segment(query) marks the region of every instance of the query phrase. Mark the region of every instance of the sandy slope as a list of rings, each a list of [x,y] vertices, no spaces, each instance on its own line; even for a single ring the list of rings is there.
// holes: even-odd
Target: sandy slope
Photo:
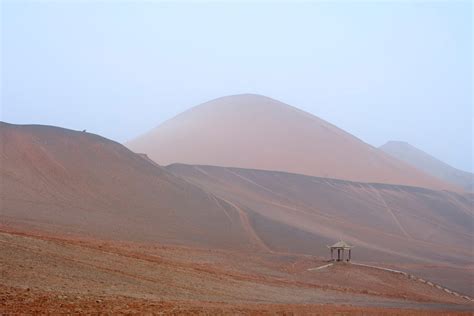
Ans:
[[[359,181],[415,185],[432,188],[451,188],[455,187],[427,175],[371,146],[331,124],[319,118],[273,99],[257,95],[236,95],[213,100],[195,107],[162,124],[149,132],[127,143],[126,146],[138,153],[145,153],[162,166],[175,163],[197,164],[283,171],[308,175]]]
[[[442,273],[444,285],[469,294],[469,277],[472,272],[472,259],[470,250],[472,213],[472,195],[385,184],[365,184],[284,173],[228,168],[177,165],[163,168],[119,144],[96,135],[46,126],[19,126],[2,123],[0,127],[0,163],[1,184],[0,193],[0,222],[4,227],[109,240],[189,246],[232,251],[229,259],[244,262],[248,257],[235,255],[250,252],[280,256],[315,255],[327,258],[326,245],[341,237],[358,246],[353,254],[356,260],[399,265],[421,272],[428,266],[433,277]]]
[[[142,157],[131,152],[122,145],[96,135],[47,126],[19,126],[2,123],[0,127],[0,165],[1,185],[0,190],[1,222],[54,231],[96,236],[107,238],[144,241],[148,240],[194,245],[248,249],[253,247],[253,243],[240,223],[238,212],[221,204],[218,199]]]
[[[392,156],[409,164],[426,173],[436,177],[446,182],[448,182],[463,188],[468,191],[474,191],[474,174],[457,169],[447,164],[419,149],[405,142],[395,141],[390,141],[379,148]]]
[[[466,293],[472,294],[472,282],[466,275],[473,276],[472,264],[473,216],[472,206],[474,195],[439,191],[405,186],[382,184],[367,184],[270,171],[174,164],[167,169],[221,198],[235,208],[246,211],[251,226],[265,249],[282,252],[327,255],[326,245],[331,243],[336,239],[341,238],[357,246],[354,250],[355,260],[402,264],[411,263],[417,272],[429,272],[429,276],[436,278],[440,275],[439,270],[451,269],[450,277],[443,276],[442,281],[448,285]],[[429,271],[424,269],[427,265],[433,268]]]

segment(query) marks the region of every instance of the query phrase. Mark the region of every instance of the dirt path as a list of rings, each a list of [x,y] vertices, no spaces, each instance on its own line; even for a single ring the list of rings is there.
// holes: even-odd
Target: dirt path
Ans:
[[[385,200],[379,192],[380,191],[374,190],[372,190],[379,199],[383,204],[387,211],[391,216],[396,224],[400,229],[403,234],[407,237],[411,239],[413,239],[413,238],[404,228],[401,224],[391,208],[388,205]]]
[[[313,268],[306,269],[308,270],[306,271],[311,271],[320,270],[328,267],[333,266],[333,263],[329,263],[331,264],[328,264],[321,266]]]
[[[453,295],[457,297],[461,297],[469,301],[473,302],[474,300],[474,299],[466,295],[462,295],[456,292],[442,286],[426,280],[405,272],[397,270],[381,267],[370,265],[358,263],[351,262],[351,264],[359,266],[377,269],[389,272],[394,273],[400,274],[406,276],[406,277],[419,282],[424,283],[432,287],[434,287],[445,292]]]
[[[235,209],[236,209],[239,214],[240,218],[242,224],[244,229],[248,232],[255,244],[263,250],[268,252],[273,254],[273,250],[266,245],[263,241],[258,235],[251,224],[248,217],[247,213],[235,204],[228,200],[221,198],[223,201],[227,203]]]

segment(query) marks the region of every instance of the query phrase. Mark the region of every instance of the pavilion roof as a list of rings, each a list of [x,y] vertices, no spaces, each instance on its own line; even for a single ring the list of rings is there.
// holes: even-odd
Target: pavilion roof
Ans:
[[[353,247],[353,246],[350,245],[345,242],[346,241],[341,240],[337,242],[331,246],[328,247],[333,248],[338,248],[349,249]]]

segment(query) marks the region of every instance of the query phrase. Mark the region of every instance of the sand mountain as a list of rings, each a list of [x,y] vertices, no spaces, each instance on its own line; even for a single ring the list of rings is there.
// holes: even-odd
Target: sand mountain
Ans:
[[[407,264],[418,272],[429,273],[423,267],[429,266],[432,275],[452,283],[460,290],[467,292],[466,278],[471,260],[470,242],[473,237],[471,228],[473,195],[388,184],[370,184],[270,171],[204,166],[171,165],[165,168],[115,142],[96,135],[54,127],[33,125],[23,126],[0,123],[0,209],[2,226],[112,240],[159,243],[261,253],[313,255],[327,256],[326,245],[340,238],[357,245],[356,259],[362,261],[384,262],[399,265]]]
[[[160,242],[235,249],[252,249],[253,243],[246,230],[240,223],[240,214],[224,202],[151,162],[144,157],[133,153],[122,145],[97,135],[48,126],[31,125],[23,126],[0,123],[0,171],[1,177],[0,200],[2,224],[59,232],[64,232],[110,239]]]
[[[390,141],[380,147],[379,148],[390,155],[411,165],[424,172],[440,179],[458,186],[470,191],[474,191],[474,174],[457,169],[449,165],[421,150],[413,146],[406,142],[396,141]]]
[[[245,94],[219,98],[197,106],[164,123],[147,133],[127,143],[126,146],[137,153],[146,153],[152,159],[161,165],[177,163],[208,165],[282,171],[308,175],[364,182],[373,182],[412,185],[433,188],[453,189],[450,185],[428,175],[390,156],[331,124],[315,116],[273,99],[259,95]]]

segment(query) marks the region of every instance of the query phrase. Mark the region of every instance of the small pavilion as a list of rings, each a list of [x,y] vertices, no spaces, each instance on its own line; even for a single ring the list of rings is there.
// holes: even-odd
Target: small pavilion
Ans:
[[[351,249],[354,247],[341,240],[331,246],[326,246],[330,249],[331,255],[331,260],[334,261],[345,261],[344,257],[345,250],[348,250],[348,257],[346,260],[349,262],[351,259]],[[337,259],[334,258],[334,253],[335,249],[337,252]]]

